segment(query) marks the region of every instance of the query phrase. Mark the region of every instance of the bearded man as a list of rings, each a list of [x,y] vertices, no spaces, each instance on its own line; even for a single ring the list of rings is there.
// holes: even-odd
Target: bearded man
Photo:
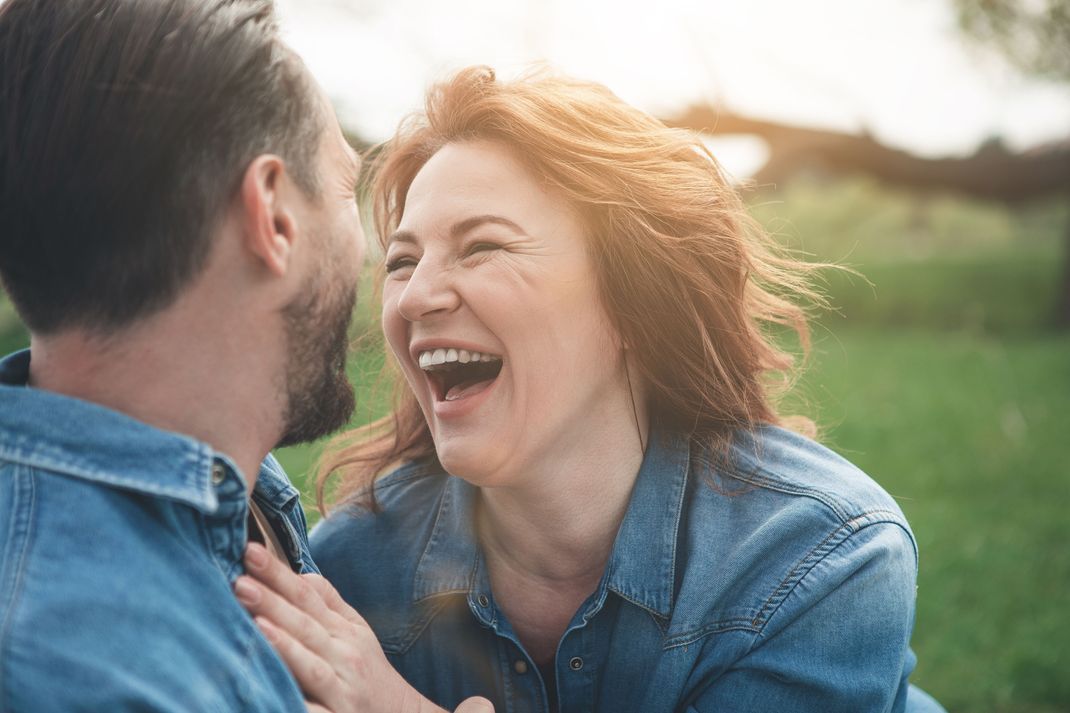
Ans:
[[[354,190],[360,167],[326,99],[296,55],[280,41],[271,0],[9,0],[0,6],[0,279],[31,334],[31,348],[0,360],[0,709],[7,711],[145,710],[168,711],[304,710],[304,699],[293,678],[231,594],[248,536],[263,543],[297,572],[313,571],[298,494],[268,451],[325,435],[348,421],[354,396],[345,374],[347,333],[364,247]]]

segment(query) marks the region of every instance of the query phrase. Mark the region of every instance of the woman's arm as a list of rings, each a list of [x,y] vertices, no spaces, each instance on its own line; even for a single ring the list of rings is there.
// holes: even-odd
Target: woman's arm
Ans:
[[[237,598],[255,618],[256,623],[294,675],[305,696],[308,709],[314,713],[445,713],[408,684],[389,663],[373,631],[358,613],[346,604],[325,578],[315,574],[297,575],[270,556],[262,546],[251,542],[246,551],[245,563],[249,576],[240,577],[234,585]],[[471,698],[461,704],[455,713],[493,713],[493,706],[483,698]]]
[[[909,676],[915,662],[909,646],[915,607],[916,557],[912,539],[899,525],[881,521],[859,529],[815,561],[801,563],[806,570],[781,601],[770,600],[770,612],[750,651],[697,695],[686,709],[691,712],[775,710],[809,713],[855,713],[904,710]]]

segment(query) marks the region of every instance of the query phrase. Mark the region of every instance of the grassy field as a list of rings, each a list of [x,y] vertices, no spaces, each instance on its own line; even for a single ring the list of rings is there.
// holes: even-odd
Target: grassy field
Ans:
[[[1066,510],[1070,503],[1070,336],[1017,338],[844,329],[820,339],[813,366],[801,386],[827,430],[824,441],[866,470],[897,498],[917,536],[921,557],[914,647],[920,659],[915,680],[939,698],[951,711],[1045,713],[1070,710],[1070,521]]]
[[[824,428],[823,440],[874,476],[899,501],[910,520],[922,551],[914,645],[920,661],[914,680],[935,695],[953,713],[1052,713],[1070,710],[1070,358],[1070,335],[1050,330],[1064,226],[1070,218],[1070,205],[1051,203],[1016,212],[944,198],[919,201],[858,181],[831,186],[802,180],[785,188],[781,201],[757,205],[758,216],[794,248],[859,268],[870,282],[838,273],[829,276],[828,290],[837,311],[817,324],[812,360],[790,401]],[[354,353],[350,368],[360,396],[354,426],[384,412],[385,394],[371,390],[382,359],[376,338]],[[310,469],[323,443],[282,450],[278,455],[304,493],[313,519]],[[25,344],[25,335],[7,304],[0,300],[0,348],[6,351]],[[374,305],[365,293],[357,320],[375,330]]]

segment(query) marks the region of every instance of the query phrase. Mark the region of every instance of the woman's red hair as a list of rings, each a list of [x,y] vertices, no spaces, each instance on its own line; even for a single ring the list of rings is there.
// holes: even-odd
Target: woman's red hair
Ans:
[[[778,324],[795,330],[805,353],[810,345],[807,318],[797,298],[822,303],[805,278],[816,266],[787,257],[749,217],[740,197],[697,134],[669,127],[625,103],[602,86],[540,71],[513,81],[499,81],[488,67],[470,67],[429,91],[424,112],[409,118],[380,153],[374,165],[374,218],[380,243],[398,227],[412,179],[435,152],[448,143],[478,140],[496,141],[512,150],[545,184],[572,204],[583,218],[604,307],[640,373],[652,420],[681,432],[715,452],[724,452],[736,431],[767,423],[784,424],[773,399],[791,380],[793,358],[772,340],[769,328]],[[395,408],[387,417],[337,438],[318,465],[317,496],[322,511],[326,484],[333,474],[341,475],[333,499],[347,501],[367,491],[376,474],[399,462],[434,456],[434,444],[419,405],[404,380],[395,374]],[[792,423],[799,430],[813,430],[810,422],[799,418]]]

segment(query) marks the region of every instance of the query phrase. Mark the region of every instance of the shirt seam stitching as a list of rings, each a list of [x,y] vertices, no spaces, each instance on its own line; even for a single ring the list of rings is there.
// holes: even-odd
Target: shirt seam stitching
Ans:
[[[384,653],[390,653],[393,655],[405,655],[444,608],[447,603],[444,599],[441,601],[436,601],[431,607],[431,609],[417,627],[409,627],[406,631],[405,636],[398,644],[397,648],[391,647],[389,650],[385,641],[383,644]]]
[[[34,528],[33,517],[36,505],[36,485],[33,469],[20,465],[16,469],[14,480],[18,482],[19,470],[24,471],[24,475],[29,484],[29,498],[25,506],[25,533],[18,559],[14,565],[11,595],[3,623],[0,627],[0,651],[6,650],[10,642],[10,633],[14,623],[16,604],[20,597],[23,586],[27,555],[33,543]],[[7,701],[9,693],[5,673],[5,666],[0,666],[0,701]],[[19,517],[12,519],[12,526],[8,534],[13,534]],[[0,656],[0,661],[8,661],[8,656]]]
[[[875,510],[863,514],[843,524],[834,530],[820,543],[811,550],[803,559],[798,562],[765,601],[753,621],[760,636],[782,605],[802,580],[812,571],[814,567],[833,553],[853,535],[860,533],[869,527],[880,524],[894,525],[905,531],[911,541],[910,533],[895,519],[872,519],[872,515],[895,515],[893,511]]]
[[[897,513],[887,510],[874,510],[862,514],[841,525],[832,531],[793,567],[753,617],[717,620],[691,632],[677,635],[665,642],[664,649],[688,645],[711,634],[733,631],[745,631],[760,636],[781,605],[795,588],[816,565],[854,535],[873,525],[886,524],[897,526],[905,532],[913,544],[913,539],[908,531],[898,522]],[[891,515],[891,519],[873,518],[880,515]],[[823,547],[828,550],[822,554],[818,553]],[[844,535],[837,541],[833,542],[838,535]]]
[[[678,635],[664,641],[662,650],[667,650],[689,645],[714,634],[726,633],[734,631],[743,631],[756,636],[760,634],[760,630],[754,627],[750,618],[720,620],[706,625],[689,633]]]

